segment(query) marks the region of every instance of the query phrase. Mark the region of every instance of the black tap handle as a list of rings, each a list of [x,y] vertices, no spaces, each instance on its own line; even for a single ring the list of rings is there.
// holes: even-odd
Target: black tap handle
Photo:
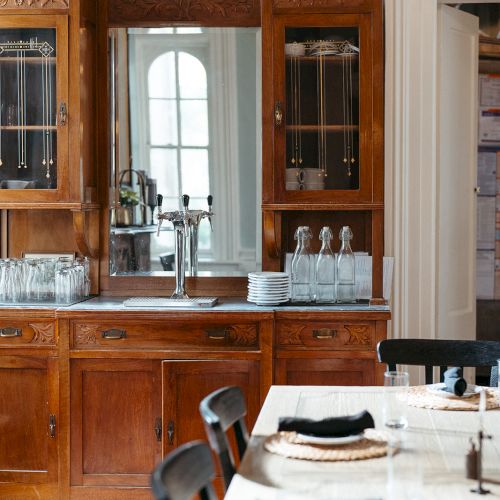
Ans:
[[[212,195],[208,195],[207,200],[209,208],[211,208],[213,204],[213,197]]]
[[[187,210],[189,206],[189,203],[190,199],[189,195],[183,195],[182,198],[183,202],[183,206],[185,210]]]
[[[161,194],[157,194],[157,204],[158,208],[161,208],[162,207],[163,197]]]

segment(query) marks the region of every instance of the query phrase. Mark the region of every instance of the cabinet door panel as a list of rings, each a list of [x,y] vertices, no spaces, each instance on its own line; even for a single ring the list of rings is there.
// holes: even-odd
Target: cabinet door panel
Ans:
[[[48,482],[57,478],[57,453],[56,428],[52,438],[49,431],[49,420],[52,413],[57,426],[57,359],[18,357],[0,357],[0,451],[0,482]]]
[[[278,359],[276,364],[275,381],[276,384],[292,385],[313,385],[352,386],[359,385],[361,386],[374,384],[374,360],[354,359],[337,359],[333,358],[329,359],[322,358],[312,359],[302,359],[298,358],[288,359]]]
[[[259,410],[259,385],[258,381],[259,365],[258,361],[232,360],[221,361],[163,361],[162,366],[164,406],[164,427],[165,431],[164,446],[164,454],[182,444],[195,439],[207,439],[199,411],[199,403],[206,396],[215,390],[225,386],[235,385],[240,387],[247,397],[247,422],[249,426],[253,426]],[[174,431],[169,441],[168,435],[169,423]]]
[[[240,387],[246,396],[247,410],[247,424],[251,430],[255,422],[259,409],[259,361],[231,360],[220,361],[163,361],[162,366],[164,409],[163,417],[164,427],[164,454],[168,453],[178,446],[189,441],[197,439],[207,440],[204,428],[199,411],[199,403],[206,396],[220,387],[235,385]],[[224,490],[221,471],[215,457],[217,479],[214,486],[222,499]],[[233,433],[230,432],[230,443],[233,450],[237,450]],[[234,455],[237,462],[237,452]],[[169,428],[171,432],[169,437]]]
[[[71,402],[72,418],[71,427],[72,446],[71,453],[71,475],[72,485],[149,485],[149,476],[161,455],[161,442],[157,438],[155,431],[155,423],[161,416],[159,362],[151,361],[121,360],[75,360],[71,367]]]

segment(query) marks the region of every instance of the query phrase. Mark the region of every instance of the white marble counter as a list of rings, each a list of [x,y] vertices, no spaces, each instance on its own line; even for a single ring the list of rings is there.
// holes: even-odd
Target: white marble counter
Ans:
[[[62,308],[66,311],[115,311],[119,312],[130,311],[162,311],[162,312],[183,310],[184,311],[208,312],[212,311],[217,312],[271,312],[275,311],[286,312],[308,311],[323,312],[390,312],[390,306],[370,306],[367,304],[343,305],[315,305],[315,304],[300,306],[291,305],[277,306],[259,306],[255,304],[247,302],[244,298],[220,298],[218,304],[210,308],[200,308],[184,307],[180,308],[160,307],[125,307],[122,302],[128,297],[109,297],[99,296],[86,301]]]

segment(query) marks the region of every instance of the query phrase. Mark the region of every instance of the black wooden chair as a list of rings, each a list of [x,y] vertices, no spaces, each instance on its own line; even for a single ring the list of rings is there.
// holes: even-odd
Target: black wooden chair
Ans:
[[[396,364],[425,366],[425,381],[427,385],[433,383],[433,367],[440,366],[440,381],[443,381],[445,371],[449,366],[466,367],[490,367],[490,385],[496,387],[498,380],[498,368],[497,361],[500,357],[500,341],[455,340],[411,339],[390,339],[379,342],[377,349],[379,361],[387,364],[390,371],[396,370]]]
[[[203,500],[218,500],[211,482],[215,476],[215,471],[210,448],[207,443],[200,441],[194,441],[181,446],[169,454],[155,469],[152,475],[152,488],[156,500],[191,500],[196,493]]]
[[[239,457],[241,459],[246,449],[248,441],[248,434],[244,418],[247,412],[244,395],[238,387],[224,387],[210,394],[201,401],[199,409],[203,420],[210,445],[219,458],[224,478],[225,489],[227,489],[236,469],[232,450],[226,432],[233,426],[236,439]]]

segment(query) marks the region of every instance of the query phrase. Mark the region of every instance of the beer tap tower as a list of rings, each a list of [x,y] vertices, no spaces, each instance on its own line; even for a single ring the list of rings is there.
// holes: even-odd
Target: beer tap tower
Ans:
[[[189,269],[192,276],[196,276],[198,268],[198,231],[200,222],[207,217],[212,227],[211,219],[213,215],[212,208],[213,198],[210,194],[207,199],[208,205],[208,211],[198,210],[189,210],[189,195],[182,195],[183,205],[183,210],[167,212],[162,211],[163,196],[158,193],[157,198],[158,215],[157,213],[158,225],[158,229],[157,233],[159,236],[161,225],[164,220],[172,222],[174,228],[175,248],[175,269],[176,285],[175,290],[171,297],[171,300],[189,302],[189,305],[211,306],[217,302],[217,298],[211,297],[190,298],[186,292],[185,285],[185,257],[186,241],[189,240]]]

